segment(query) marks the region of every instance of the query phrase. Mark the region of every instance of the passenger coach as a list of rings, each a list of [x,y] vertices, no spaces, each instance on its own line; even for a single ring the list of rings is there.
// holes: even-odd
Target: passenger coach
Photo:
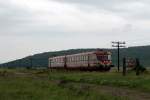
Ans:
[[[90,71],[97,70],[103,70],[105,71],[110,70],[111,66],[112,68],[111,52],[105,51],[95,51],[91,52],[81,53],[70,55],[60,56],[49,58],[49,65],[48,67],[52,69],[72,69],[87,70],[92,70]]]

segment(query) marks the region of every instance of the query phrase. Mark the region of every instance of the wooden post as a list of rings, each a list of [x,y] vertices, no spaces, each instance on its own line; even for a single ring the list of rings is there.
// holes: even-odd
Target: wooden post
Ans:
[[[123,58],[123,76],[126,76],[126,58]]]
[[[136,58],[136,74],[137,76],[140,75],[140,63],[138,58]]]

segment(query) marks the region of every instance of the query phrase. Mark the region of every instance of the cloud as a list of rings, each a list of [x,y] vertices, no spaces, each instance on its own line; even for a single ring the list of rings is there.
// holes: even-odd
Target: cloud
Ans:
[[[110,33],[111,31],[118,30],[122,29],[127,23],[125,19],[109,11],[103,9],[99,10],[93,7],[91,7],[92,11],[90,12],[83,10],[77,6],[73,4],[69,4],[60,2],[49,1],[45,0],[44,1],[40,0],[31,0],[29,1],[25,0],[19,1],[21,0],[11,0],[11,3],[4,8],[7,8],[8,13],[3,14],[3,18],[1,18],[1,21],[4,21],[5,25],[2,24],[3,28],[1,29],[2,33],[10,35],[15,35],[13,34],[20,35],[18,34],[24,35],[29,33],[32,34],[42,33],[47,32],[52,35],[53,35],[53,33],[80,33],[78,34],[87,33]],[[12,31],[11,32],[6,30],[6,28],[10,28],[8,29]],[[89,9],[88,7],[85,8]],[[10,6],[9,7],[9,8],[6,7]],[[119,26],[117,25],[120,24]]]
[[[126,40],[128,43],[128,40],[132,41],[134,38],[138,38],[142,37],[146,38],[146,39],[150,37],[149,33],[150,19],[150,0],[108,0],[110,1],[104,0],[6,0],[8,1],[0,0],[0,42],[3,47],[0,51],[0,57],[7,59],[12,58],[17,58],[29,54],[47,51],[52,50],[58,50],[71,48],[104,47],[110,47],[109,43],[113,40]],[[9,47],[11,47],[12,51],[9,50]],[[9,54],[7,58],[5,54]],[[144,44],[146,42],[140,42]]]

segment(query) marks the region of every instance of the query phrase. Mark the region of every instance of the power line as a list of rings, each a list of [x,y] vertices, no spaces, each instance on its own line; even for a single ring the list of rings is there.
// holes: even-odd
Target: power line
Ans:
[[[117,47],[118,51],[118,72],[120,69],[120,48],[122,47],[126,47],[124,45],[127,43],[118,41],[116,42],[112,42],[113,46],[112,44],[112,47]]]

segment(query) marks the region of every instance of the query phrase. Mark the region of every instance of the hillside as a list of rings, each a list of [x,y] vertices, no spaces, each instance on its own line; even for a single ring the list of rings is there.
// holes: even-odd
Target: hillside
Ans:
[[[6,63],[0,65],[2,67],[32,67],[30,66],[35,67],[47,67],[48,65],[48,58],[51,57],[65,55],[78,53],[90,51],[97,50],[95,49],[69,49],[71,50],[67,50],[52,52],[47,52],[39,54],[34,54],[36,55],[26,57],[22,59],[20,59]],[[125,56],[128,57],[134,57],[139,58],[142,64],[143,65],[147,67],[150,65],[150,46],[137,46],[139,47],[134,47],[124,48],[120,50],[121,58]],[[115,49],[105,49],[112,52],[112,56],[113,62],[116,66],[117,58],[117,50]]]

